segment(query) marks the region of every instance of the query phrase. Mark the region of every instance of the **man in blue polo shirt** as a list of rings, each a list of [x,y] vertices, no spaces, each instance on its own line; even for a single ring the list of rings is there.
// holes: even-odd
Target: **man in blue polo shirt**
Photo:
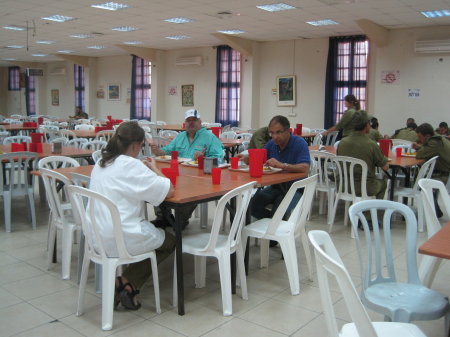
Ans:
[[[268,127],[268,133],[271,139],[264,147],[267,151],[267,160],[266,165],[277,168],[280,168],[288,172],[301,172],[308,173],[310,164],[310,156],[308,146],[304,139],[290,134],[290,124],[287,118],[279,115],[272,118]],[[256,192],[251,201],[251,215],[258,219],[265,218],[271,218],[280,204],[293,182],[293,181],[269,186]],[[294,208],[302,195],[297,191],[288,208],[288,211]],[[265,209],[269,203],[273,205],[271,211]],[[248,159],[244,157],[244,162]]]

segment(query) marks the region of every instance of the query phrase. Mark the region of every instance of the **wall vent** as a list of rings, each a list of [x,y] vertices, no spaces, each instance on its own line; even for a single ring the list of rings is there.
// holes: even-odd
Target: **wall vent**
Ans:
[[[196,56],[192,57],[187,57],[177,58],[175,61],[175,65],[177,66],[181,66],[194,65],[201,66],[202,64],[202,57],[200,56]]]
[[[421,41],[416,41],[414,47],[414,51],[417,53],[450,53],[450,40],[423,40]]]

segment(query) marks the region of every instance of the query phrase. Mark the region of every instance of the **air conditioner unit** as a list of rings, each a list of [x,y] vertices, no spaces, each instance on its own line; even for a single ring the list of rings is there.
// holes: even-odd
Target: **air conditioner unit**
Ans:
[[[189,57],[177,58],[175,61],[175,65],[178,66],[194,65],[201,66],[202,64],[202,57],[200,56],[195,56],[193,57]]]
[[[35,68],[27,68],[26,71],[27,76],[43,76],[43,69]]]
[[[450,40],[423,40],[421,41],[416,41],[415,44],[414,49],[416,53],[450,53]]]
[[[65,75],[66,73],[66,68],[64,67],[57,67],[59,68],[55,68],[50,71],[50,75]]]

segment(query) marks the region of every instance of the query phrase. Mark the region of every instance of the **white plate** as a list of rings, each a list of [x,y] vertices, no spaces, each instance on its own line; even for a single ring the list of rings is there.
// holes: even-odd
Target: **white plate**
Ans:
[[[267,166],[263,168],[263,174],[270,174],[277,173],[283,171],[281,168],[267,167]],[[232,171],[238,171],[245,172],[249,172],[249,168],[248,166],[244,166],[242,167],[237,168],[239,169],[234,169],[228,168]]]
[[[198,162],[193,160],[190,160],[180,163],[185,166],[198,167]],[[220,168],[224,168],[229,166],[231,165],[227,163],[223,163],[218,166]]]
[[[170,162],[172,158],[171,157],[170,155],[164,155],[162,156],[158,156],[154,158],[157,161],[166,162]],[[188,161],[191,159],[189,158],[183,158],[179,157],[178,160],[178,162],[183,162]]]

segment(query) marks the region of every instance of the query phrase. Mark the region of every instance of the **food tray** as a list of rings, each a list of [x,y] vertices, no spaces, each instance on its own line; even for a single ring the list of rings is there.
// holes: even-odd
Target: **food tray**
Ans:
[[[193,167],[198,167],[198,165],[197,161],[192,160],[189,160],[182,162],[181,165]],[[216,167],[223,168],[228,167],[231,165],[227,163],[223,163],[219,165]]]
[[[278,173],[284,170],[280,169],[282,168],[277,168],[265,166],[263,169],[263,174],[271,174]],[[249,168],[246,164],[246,166],[242,166],[236,169],[232,169],[230,166],[229,170],[232,171],[249,172]]]

